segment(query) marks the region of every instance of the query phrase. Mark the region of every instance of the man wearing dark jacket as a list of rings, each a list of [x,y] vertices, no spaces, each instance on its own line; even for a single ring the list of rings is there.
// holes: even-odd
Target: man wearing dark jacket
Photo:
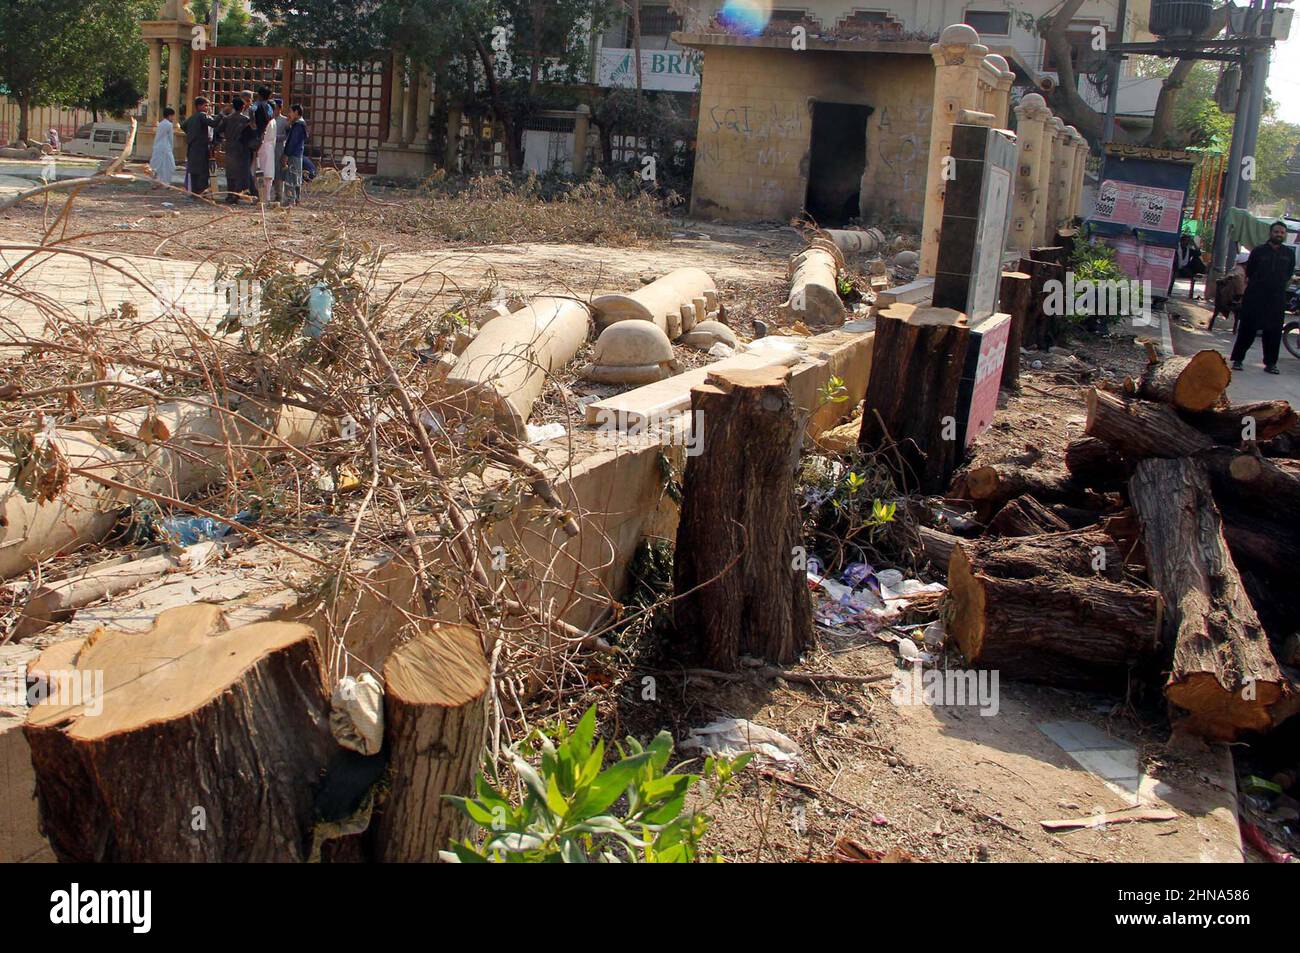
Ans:
[[[201,96],[194,100],[195,109],[182,125],[186,140],[186,180],[193,197],[200,196],[208,190],[210,169],[209,164],[210,145],[212,140],[212,131],[220,122],[209,113],[209,101]]]
[[[1243,370],[1242,360],[1252,345],[1257,333],[1262,333],[1265,372],[1279,374],[1277,366],[1285,313],[1286,292],[1296,265],[1294,248],[1284,244],[1287,232],[1284,222],[1275,221],[1270,228],[1268,242],[1252,249],[1246,264],[1247,285],[1241,306],[1238,332],[1231,355],[1233,370]]]

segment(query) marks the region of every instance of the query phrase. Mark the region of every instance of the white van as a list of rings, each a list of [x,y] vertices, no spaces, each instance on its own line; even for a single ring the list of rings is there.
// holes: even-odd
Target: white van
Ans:
[[[77,129],[73,138],[62,143],[62,151],[69,153],[99,157],[117,156],[126,144],[130,124],[116,121],[100,121],[83,125]]]

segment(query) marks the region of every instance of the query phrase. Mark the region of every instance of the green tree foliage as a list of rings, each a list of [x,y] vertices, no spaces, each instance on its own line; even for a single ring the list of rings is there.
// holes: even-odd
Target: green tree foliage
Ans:
[[[220,46],[256,46],[265,44],[270,25],[262,18],[252,16],[245,5],[246,0],[222,0],[221,16],[218,24],[217,41]],[[207,23],[210,19],[212,0],[191,0],[190,6],[195,20],[200,23]]]
[[[34,106],[92,104],[98,101],[120,102],[127,92],[123,84],[143,83],[147,52],[139,36],[138,22],[154,15],[159,5],[149,0],[5,0],[0,5],[0,81],[20,108],[18,138],[28,138],[29,111]]]

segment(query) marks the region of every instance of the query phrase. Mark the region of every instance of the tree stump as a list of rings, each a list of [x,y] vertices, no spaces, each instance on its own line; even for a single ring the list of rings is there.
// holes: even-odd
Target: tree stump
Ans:
[[[32,668],[46,671],[50,685],[62,687],[32,709],[25,730],[31,749],[44,831],[61,860],[79,862],[280,862],[304,860],[314,822],[313,791],[335,745],[328,728],[329,705],[315,632],[305,625],[283,622],[260,623],[222,632],[222,611],[213,605],[197,604],[168,610],[143,634],[100,629],[83,643],[58,643]],[[102,676],[102,691],[75,698],[76,689]]]
[[[896,445],[897,455],[891,450],[881,458],[894,469],[900,490],[935,493],[944,491],[964,452],[959,440],[959,391],[971,334],[960,311],[926,308],[889,308],[878,316],[859,444],[867,450],[886,448],[891,441]],[[895,460],[900,456],[903,461],[901,471]]]
[[[1187,715],[1179,719],[1182,727],[1213,740],[1232,740],[1244,731],[1268,729],[1274,723],[1269,708],[1283,696],[1281,675],[1265,634],[1225,543],[1220,513],[1213,500],[1205,471],[1199,463],[1186,459],[1140,461],[1130,485],[1130,498],[1142,522],[1151,580],[1164,596],[1172,659],[1165,697]]]
[[[1056,332],[1052,315],[1047,314],[1044,309],[1047,281],[1064,281],[1064,266],[1051,261],[1038,260],[1035,252],[1035,257],[1019,259],[1018,271],[1030,275],[1031,285],[1031,304],[1022,337],[1023,346],[1045,351],[1053,343]]]
[[[961,540],[953,549],[948,572],[949,593],[944,613],[946,628],[968,663],[1001,670],[1008,677],[1057,685],[1092,686],[1119,682],[1129,666],[1156,653],[1160,628],[1161,603],[1159,593],[1123,579],[1123,558],[1106,532],[1092,529],[997,540]]]
[[[472,825],[468,818],[442,795],[471,796],[483,753],[491,673],[477,629],[462,625],[442,625],[421,632],[391,653],[384,665],[385,697],[385,740],[388,748],[392,785],[379,820],[376,842],[376,859],[386,862],[425,862],[438,860],[438,852],[468,835]]]
[[[999,310],[1010,315],[1011,319],[1001,380],[1001,387],[1012,388],[1018,386],[1020,363],[1020,353],[1023,346],[1025,329],[1031,311],[1033,290],[1031,276],[1023,272],[1011,271],[1002,273],[999,295]]]
[[[749,370],[732,369],[709,374],[705,384],[692,390],[692,417],[705,425],[701,453],[687,459],[683,480],[683,498],[674,559],[675,627],[682,642],[681,651],[716,669],[734,670],[741,655],[755,656],[775,664],[791,664],[814,642],[806,573],[796,556],[801,540],[801,522],[795,498],[795,477],[802,434],[787,384],[789,368],[773,366]]]

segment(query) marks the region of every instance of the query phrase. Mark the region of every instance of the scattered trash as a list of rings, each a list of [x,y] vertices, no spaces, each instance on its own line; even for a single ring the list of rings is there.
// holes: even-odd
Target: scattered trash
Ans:
[[[223,538],[233,531],[233,526],[210,517],[190,516],[171,516],[163,519],[158,525],[159,534],[169,542],[181,546],[190,546],[203,541]],[[245,510],[232,517],[234,522],[246,525],[256,522],[257,516],[253,511]]]
[[[707,351],[708,355],[719,358],[727,358],[734,355],[735,349],[722,342],[716,342]]]
[[[308,297],[308,307],[309,313],[303,329],[304,335],[314,340],[318,340],[326,327],[332,322],[333,316],[332,310],[334,301],[332,292],[324,283],[318,283],[311,288]]]
[[[355,677],[345,676],[336,684],[331,698],[330,729],[337,742],[342,746],[365,755],[377,754],[381,750],[383,742],[383,690],[377,679],[368,672]]]
[[[802,759],[801,750],[797,744],[782,733],[744,719],[724,718],[704,727],[692,729],[687,738],[680,745],[684,748],[697,748],[707,755],[733,757],[751,751],[762,761],[796,767]]]
[[[563,424],[555,422],[543,425],[526,424],[526,442],[530,444],[540,443],[549,440],[563,438],[568,432]]]

